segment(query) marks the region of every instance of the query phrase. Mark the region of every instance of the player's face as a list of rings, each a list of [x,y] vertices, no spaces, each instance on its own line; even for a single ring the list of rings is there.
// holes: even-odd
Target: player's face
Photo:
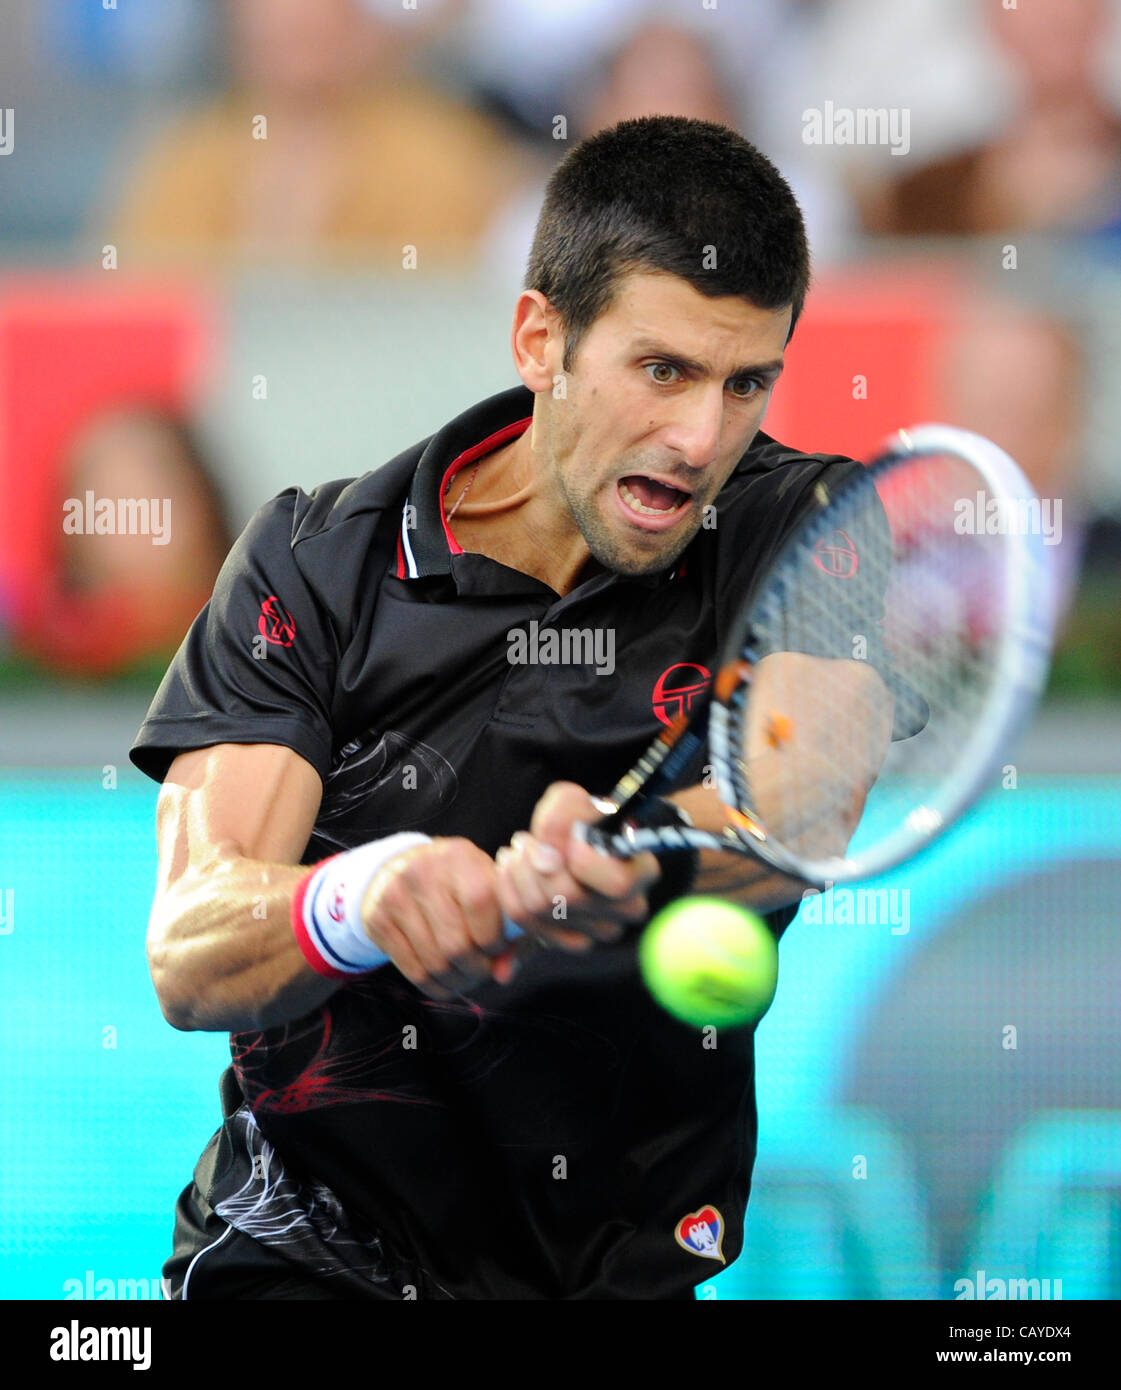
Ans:
[[[764,310],[735,297],[707,298],[678,276],[640,272],[622,283],[613,306],[592,325],[580,344],[563,399],[550,400],[545,435],[546,453],[555,481],[594,558],[608,569],[631,576],[669,567],[705,522],[706,512],[761,425],[772,388],[781,370],[792,310]]]

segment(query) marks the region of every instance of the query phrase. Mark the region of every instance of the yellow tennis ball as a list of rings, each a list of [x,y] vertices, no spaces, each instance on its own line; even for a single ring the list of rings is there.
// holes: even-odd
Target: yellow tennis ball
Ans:
[[[778,954],[775,938],[758,914],[716,897],[681,898],[660,911],[647,927],[639,943],[638,960],[643,979],[655,1000],[677,1019],[699,1028],[744,1026],[758,1021],[771,1005],[777,984]]]

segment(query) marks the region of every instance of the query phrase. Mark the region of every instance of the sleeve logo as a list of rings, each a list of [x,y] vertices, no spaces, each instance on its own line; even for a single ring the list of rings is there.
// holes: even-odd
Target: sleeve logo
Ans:
[[[258,621],[258,632],[270,643],[287,647],[292,646],[296,632],[295,622],[290,612],[281,606],[276,595],[271,595],[263,600]]]

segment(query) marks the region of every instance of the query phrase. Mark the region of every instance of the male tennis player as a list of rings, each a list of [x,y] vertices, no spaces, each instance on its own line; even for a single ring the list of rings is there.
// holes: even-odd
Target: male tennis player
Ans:
[[[808,257],[801,215],[786,182],[759,152],[727,128],[677,117],[627,121],[575,147],[551,179],[514,320],[511,346],[522,385],[482,402],[370,474],[276,497],[247,526],[163,681],[130,756],[163,786],[158,804],[159,880],[149,928],[149,961],[164,1015],[178,1028],[230,1031],[233,1063],[222,1079],[224,1119],[181,1197],[166,1283],[172,1298],[683,1298],[738,1256],[755,1147],[752,1031],[705,1039],[655,1006],[635,970],[635,933],[656,906],[693,884],[769,911],[776,933],[792,918],[799,887],[730,857],[615,862],[572,840],[572,824],[599,818],[594,803],[709,679],[732,607],[808,507],[814,481],[855,465],[786,449],[758,431],[808,284]],[[715,828],[724,820],[698,765],[695,782],[663,808]],[[513,959],[503,935],[503,911],[538,945]],[[369,969],[379,947],[394,963]]]

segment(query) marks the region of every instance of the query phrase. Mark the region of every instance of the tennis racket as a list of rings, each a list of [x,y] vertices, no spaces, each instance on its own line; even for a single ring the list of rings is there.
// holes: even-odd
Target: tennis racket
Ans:
[[[947,830],[988,787],[1036,701],[1048,669],[1053,623],[1052,574],[1039,525],[1039,502],[1024,475],[1003,450],[977,434],[929,423],[894,434],[867,466],[816,485],[810,513],[754,586],[733,624],[704,704],[669,725],[606,800],[611,809],[597,825],[577,827],[583,839],[620,858],[690,849],[717,849],[750,856],[818,888],[872,877],[916,855]],[[652,799],[695,777],[698,756],[710,766],[728,819],[721,833],[684,826],[645,826]]]

